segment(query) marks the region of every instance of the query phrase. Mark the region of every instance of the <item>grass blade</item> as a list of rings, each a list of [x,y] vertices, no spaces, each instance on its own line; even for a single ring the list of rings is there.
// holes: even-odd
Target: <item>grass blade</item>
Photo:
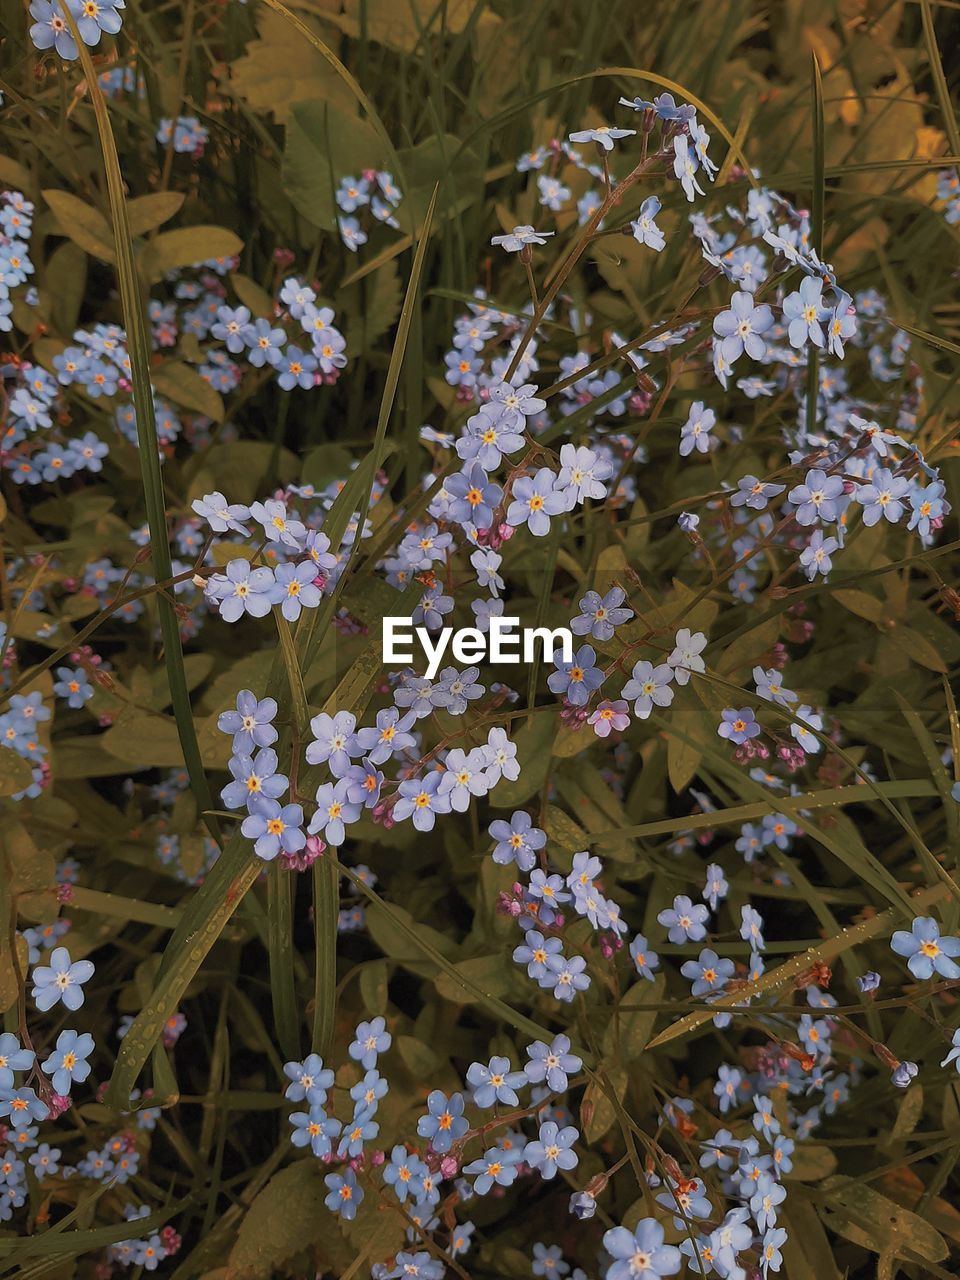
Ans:
[[[150,536],[152,567],[157,581],[168,581],[173,575],[166,520],[158,441],[149,369],[150,347],[148,342],[141,285],[135,261],[127,207],[118,154],[106,104],[89,51],[83,41],[68,5],[62,8],[77,45],[95,115],[102,152],[116,252],[116,265],[131,371],[139,449],[138,456]],[[164,592],[157,592],[157,605],[172,706],[185,763],[199,810],[209,815],[205,819],[215,839],[221,844],[219,824],[209,813],[214,807],[203,766],[192,715],[178,622],[173,602]]]

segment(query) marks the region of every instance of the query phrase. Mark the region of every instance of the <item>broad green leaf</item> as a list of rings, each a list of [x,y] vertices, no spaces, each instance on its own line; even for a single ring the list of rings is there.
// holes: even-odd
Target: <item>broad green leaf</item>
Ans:
[[[157,392],[174,403],[188,409],[196,411],[220,423],[224,416],[224,404],[222,398],[212,385],[187,365],[178,361],[169,361],[152,368],[151,377]]]
[[[847,1178],[833,1178],[823,1186],[826,1197],[824,1220],[830,1229],[845,1238],[876,1253],[890,1252],[894,1257],[903,1257],[908,1253],[938,1263],[948,1257],[950,1250],[940,1233],[920,1216],[906,1209],[863,1182]]]
[[[183,193],[172,191],[152,193],[129,200],[127,206],[130,233],[135,236],[144,235],[160,226],[178,213],[183,205],[185,197]]]
[[[11,796],[24,790],[32,782],[32,770],[29,762],[11,748],[3,747],[0,751],[0,798]]]
[[[385,147],[372,124],[336,103],[327,101],[296,102],[291,108],[286,127],[283,167],[284,189],[297,210],[315,226],[336,230],[338,213],[335,197],[336,185],[344,175],[358,175],[364,169],[380,170],[388,167]]]
[[[41,194],[56,216],[60,232],[86,252],[104,262],[111,263],[115,262],[115,250],[112,230],[109,222],[98,210],[69,192],[55,189],[45,189]]]
[[[231,259],[239,253],[242,247],[242,241],[235,233],[221,227],[205,225],[194,225],[180,229],[160,233],[147,244],[139,255],[139,269],[145,280],[150,283],[160,280],[167,272],[181,267],[198,265],[203,262],[214,259]]]

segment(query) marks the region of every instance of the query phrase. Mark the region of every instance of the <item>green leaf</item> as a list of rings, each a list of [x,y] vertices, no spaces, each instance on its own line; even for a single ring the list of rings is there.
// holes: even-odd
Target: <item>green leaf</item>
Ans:
[[[253,318],[273,316],[273,300],[269,293],[256,282],[249,277],[239,273],[232,273],[229,278],[231,284],[241,303],[249,309]]]
[[[938,1262],[948,1258],[950,1250],[940,1233],[922,1218],[860,1181],[839,1178],[830,1180],[823,1188],[827,1198],[823,1217],[829,1229],[864,1248],[879,1254],[890,1252],[895,1257],[903,1257],[910,1253],[933,1262]]]
[[[397,219],[405,230],[412,231],[422,222],[434,188],[439,187],[441,205],[445,217],[458,217],[469,207],[483,198],[485,187],[482,160],[472,147],[461,148],[459,139],[451,134],[432,135],[416,146],[399,152],[408,185],[403,191],[403,200],[397,211]]]
[[[581,1104],[580,1115],[584,1138],[589,1144],[598,1141],[611,1129],[617,1118],[617,1109],[613,1099],[599,1080],[593,1080],[586,1088]],[[605,1072],[616,1097],[622,1102],[625,1095],[628,1082],[628,1073],[626,1067],[620,1063],[613,1063]]]
[[[113,233],[109,222],[99,211],[69,192],[56,189],[44,189],[41,194],[55,214],[60,233],[68,238],[86,252],[104,262],[112,263],[116,261]]]
[[[127,201],[127,210],[130,232],[134,236],[144,235],[160,226],[178,213],[184,202],[185,197],[183,193],[171,191],[150,193]]]
[[[229,1256],[227,1273],[238,1280],[268,1280],[284,1271],[284,1264],[302,1251],[318,1244],[333,1244],[335,1238],[343,1246],[344,1261],[349,1261],[351,1251],[339,1234],[324,1203],[327,1190],[324,1181],[327,1167],[308,1156],[275,1174],[253,1201],[242,1220]]]
[[[384,169],[387,165],[386,149],[373,124],[331,101],[309,101],[293,104],[287,121],[283,162],[284,189],[297,210],[315,226],[331,230],[337,229],[338,208],[335,197],[336,185],[343,175],[357,174],[364,169]]]
[[[512,808],[526,801],[543,787],[550,769],[551,757],[551,746],[556,730],[556,715],[537,711],[515,734],[510,734],[517,747],[517,759],[520,765],[520,775],[515,781],[502,780],[489,792],[489,803],[496,808]]]
[[[12,749],[4,747],[0,752],[0,798],[11,796],[24,790],[32,782],[32,770],[29,762]]]
[[[148,284],[161,280],[166,273],[177,268],[196,265],[211,259],[229,259],[238,255],[244,244],[235,233],[221,227],[206,225],[196,225],[159,234],[145,246],[139,256],[139,270]]]
[[[610,1019],[605,1032],[603,1043],[603,1061],[614,1058],[625,1066],[639,1059],[643,1053],[657,1017],[656,1009],[643,1009],[631,1010],[629,1006],[635,1004],[656,1005],[663,1000],[665,977],[659,972],[652,983],[644,979],[637,981],[623,996],[622,1004],[629,1007]]]
[[[474,1003],[481,998],[477,992],[481,990],[484,996],[500,997],[506,993],[510,986],[511,973],[502,954],[470,958],[455,964],[451,974],[440,972],[435,979],[436,989],[442,998],[458,1004]],[[473,989],[466,988],[463,980],[469,980]]]
[[[212,385],[187,365],[178,361],[167,361],[152,368],[151,375],[154,386],[158,393],[174,403],[207,416],[216,422],[223,422],[225,409],[222,398]]]
[[[374,1016],[381,1016],[385,1014],[388,1002],[388,967],[385,961],[378,960],[366,964],[360,971],[359,984],[362,1000],[367,1011]]]

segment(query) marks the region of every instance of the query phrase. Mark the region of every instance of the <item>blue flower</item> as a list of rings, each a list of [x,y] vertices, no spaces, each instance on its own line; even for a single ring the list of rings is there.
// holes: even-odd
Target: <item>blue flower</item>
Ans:
[[[355,736],[356,718],[352,712],[338,712],[332,717],[326,713],[321,713],[311,719],[310,724],[313,740],[306,748],[306,758],[308,763],[315,765],[327,763],[334,776],[340,777],[350,765],[351,758],[360,754],[360,748]]]
[[[545,988],[553,988],[554,998],[564,1002],[572,1002],[576,993],[587,989],[590,985],[590,976],[585,973],[586,960],[578,954],[568,958],[561,955],[550,955],[547,962],[548,972],[540,981],[540,985]]]
[[[469,1123],[463,1115],[465,1105],[463,1095],[458,1091],[448,1096],[439,1090],[432,1090],[427,1099],[427,1114],[419,1118],[417,1129],[419,1135],[429,1140],[433,1150],[440,1154],[448,1152],[453,1144],[461,1139],[469,1129]]]
[[[83,670],[79,668],[73,669],[61,666],[57,668],[55,673],[58,678],[54,683],[53,690],[60,697],[66,700],[69,707],[76,709],[82,707],[94,694],[93,688]]]
[[[389,707],[377,712],[376,727],[362,728],[356,734],[357,745],[365,753],[372,764],[377,765],[385,763],[395,754],[400,754],[414,743],[413,735],[407,732],[408,724],[406,716],[401,720],[401,712],[396,707]]]
[[[327,1116],[321,1105],[311,1105],[308,1112],[300,1112],[292,1113],[289,1118],[292,1127],[291,1142],[296,1147],[310,1146],[312,1153],[320,1159],[332,1154],[332,1140],[340,1135],[341,1125],[336,1118]]]
[[[277,801],[261,796],[250,799],[248,816],[241,823],[241,831],[245,837],[254,841],[254,852],[265,861],[271,861],[281,852],[289,854],[298,852],[306,844],[306,836],[303,830],[304,817],[302,807],[298,804],[280,805]]]
[[[773,325],[773,313],[768,305],[755,305],[753,295],[745,291],[734,292],[729,309],[716,316],[713,323],[713,331],[720,339],[720,351],[725,362],[731,366],[744,351],[753,359],[761,360],[766,353],[766,345],[761,335]]]
[[[818,573],[826,577],[832,569],[832,556],[840,547],[839,541],[833,537],[824,538],[822,531],[818,529],[814,532],[805,548],[801,553],[799,559],[808,577],[812,581]]]
[[[357,1107],[353,1117],[344,1127],[336,1153],[342,1159],[355,1159],[363,1153],[364,1143],[371,1141],[379,1135],[379,1123],[372,1119],[372,1112],[362,1107]]]
[[[423,1191],[423,1180],[429,1171],[425,1163],[415,1155],[408,1152],[405,1146],[397,1144],[393,1147],[390,1160],[383,1168],[383,1178],[386,1185],[392,1186],[399,1200],[404,1203],[409,1195],[415,1202],[419,1200]]]
[[[657,917],[659,923],[669,930],[668,937],[671,942],[678,944],[690,941],[701,941],[706,935],[705,923],[709,916],[708,908],[700,904],[695,904],[686,895],[677,895],[674,900],[672,908],[662,910]]]
[[[755,718],[751,709],[747,707],[739,708],[727,708],[722,711],[722,718],[717,730],[719,736],[736,744],[740,745],[761,733],[761,727]]]
[[[515,528],[527,523],[530,533],[537,537],[545,536],[549,531],[551,517],[555,517],[565,512],[565,501],[563,495],[555,489],[556,476],[547,466],[538,470],[535,476],[522,475],[513,483],[512,498],[506,512],[506,523]]]
[[[474,1104],[484,1109],[494,1106],[498,1102],[517,1107],[519,1100],[516,1090],[527,1083],[527,1077],[523,1071],[513,1071],[508,1058],[493,1056],[487,1065],[477,1062],[472,1063],[468,1069],[466,1079],[471,1088]]]
[[[664,1229],[654,1218],[643,1218],[632,1232],[621,1226],[606,1231],[603,1237],[603,1245],[607,1252],[614,1260],[605,1273],[605,1280],[658,1280],[662,1277],[676,1275],[683,1263],[683,1257],[677,1248],[664,1244]]]
[[[569,1170],[575,1168],[578,1163],[578,1155],[571,1149],[579,1134],[574,1126],[561,1127],[553,1121],[546,1121],[540,1126],[538,1140],[527,1142],[523,1151],[523,1159],[525,1163],[539,1170],[543,1179],[549,1180],[556,1176],[558,1169]]]
[[[440,788],[441,793],[449,798],[452,810],[463,813],[468,810],[471,796],[485,796],[489,789],[489,782],[486,771],[486,761],[481,748],[472,748],[468,753],[460,748],[454,748],[448,752],[444,762],[444,772],[441,777]]]
[[[242,521],[250,518],[250,509],[242,504],[230,504],[221,492],[215,491],[205,495],[191,504],[193,510],[207,521],[213,531],[217,533],[224,533],[230,530],[245,536],[249,531]]]
[[[696,997],[722,989],[735,972],[735,966],[732,960],[719,958],[716,952],[710,949],[704,949],[697,960],[689,960],[682,965],[680,972],[692,982],[692,995]]]
[[[44,1177],[55,1175],[59,1170],[59,1162],[62,1152],[60,1148],[51,1148],[48,1143],[41,1143],[28,1159],[29,1164],[33,1168],[38,1181],[42,1181]]]
[[[76,44],[65,19],[58,0],[31,0],[30,13],[35,20],[30,29],[31,40],[37,49],[43,51],[52,47],[64,60],[74,60],[79,56]]]
[[[588,703],[593,692],[597,690],[606,678],[605,673],[597,667],[595,650],[590,645],[582,645],[570,662],[560,657],[553,659],[557,670],[548,677],[548,686],[554,694],[563,695],[571,706],[584,706]]]
[[[578,603],[580,614],[571,620],[570,629],[574,634],[581,635],[590,634],[595,640],[606,641],[613,637],[615,628],[634,617],[634,610],[621,607],[626,597],[625,591],[620,587],[614,586],[602,596],[598,592],[591,590],[587,591]]]
[[[775,1225],[777,1220],[777,1208],[786,1199],[787,1189],[768,1174],[763,1174],[757,1182],[756,1189],[749,1202],[751,1212],[759,1230],[764,1232]]]
[[[509,823],[501,819],[495,820],[488,828],[490,835],[496,842],[492,855],[494,862],[504,866],[515,862],[521,871],[529,871],[536,865],[536,853],[546,845],[546,834],[541,830],[533,826],[532,820],[525,811],[514,811]]]
[[[730,506],[737,507],[745,505],[751,509],[760,510],[765,509],[770,499],[784,492],[785,486],[763,481],[751,473],[741,478],[738,482],[738,491],[730,497]]]
[[[709,864],[706,873],[706,882],[703,893],[704,900],[709,904],[711,911],[716,911],[719,901],[725,899],[729,890],[729,885],[725,877],[723,868],[716,864]]]
[[[673,702],[674,690],[671,685],[676,673],[673,667],[666,663],[662,663],[655,666],[649,660],[637,661],[632,670],[631,678],[623,687],[622,694],[625,699],[634,701],[634,712],[640,719],[648,719],[655,707],[667,707]]]
[[[588,1191],[583,1191],[572,1194],[569,1203],[569,1212],[579,1220],[591,1220],[596,1214],[596,1197]]]
[[[790,839],[797,831],[796,823],[786,815],[780,814],[767,814],[761,819],[762,841],[764,847],[772,843],[782,850],[788,850],[790,843]]]
[[[18,1129],[31,1120],[42,1121],[49,1115],[48,1104],[41,1099],[32,1088],[22,1087],[18,1089],[0,1088],[0,1117],[9,1115],[11,1122],[11,1126]]]
[[[823,279],[808,276],[802,280],[798,290],[786,296],[783,302],[783,315],[788,324],[788,335],[792,348],[801,349],[810,341],[817,348],[824,347],[825,337],[820,323],[830,315],[829,309],[825,307],[822,300]]]
[[[444,480],[444,488],[451,498],[447,517],[462,524],[471,524],[480,529],[488,529],[493,522],[493,512],[503,498],[500,486],[489,481],[485,472],[478,461],[474,461],[461,471]]]
[[[704,1182],[696,1178],[680,1183],[668,1177],[666,1183],[667,1189],[656,1198],[658,1204],[674,1214],[673,1223],[677,1230],[684,1232],[690,1219],[705,1219],[712,1216],[712,1205],[705,1192]]]
[[[273,327],[266,318],[257,318],[245,333],[245,339],[249,349],[248,360],[252,366],[259,368],[267,364],[276,367],[280,361],[282,347],[287,338],[283,329]]]
[[[325,1205],[332,1212],[349,1221],[354,1219],[359,1205],[364,1197],[364,1190],[358,1185],[355,1172],[348,1167],[342,1174],[336,1173],[327,1175],[324,1180],[329,1192],[325,1199]]]
[[[541,932],[530,928],[526,934],[523,944],[517,946],[513,952],[514,963],[526,964],[528,977],[540,981],[548,972],[548,961],[551,955],[560,954],[562,950],[562,940],[558,937],[545,938]]]
[[[306,353],[292,343],[276,362],[278,386],[287,392],[297,387],[308,389],[314,386],[318,362],[313,353]]]
[[[351,252],[356,252],[361,245],[367,242],[367,234],[361,227],[357,219],[353,217],[340,217],[337,222],[343,243]]]
[[[332,1070],[325,1068],[321,1056],[312,1053],[302,1062],[288,1062],[283,1066],[284,1074],[291,1082],[286,1088],[284,1096],[291,1101],[306,1101],[311,1108],[323,1106],[327,1099],[327,1091],[334,1085],[334,1074]]]
[[[281,612],[288,622],[295,622],[300,616],[303,608],[317,608],[322,598],[321,590],[316,584],[317,570],[312,558],[296,564],[288,563],[279,565],[276,570],[277,591],[274,603],[281,602]]]
[[[227,808],[234,809],[250,806],[259,795],[276,801],[288,787],[288,777],[277,773],[278,759],[276,752],[269,747],[258,752],[255,760],[248,755],[236,755],[229,758],[228,767],[235,780],[221,790],[221,797]]]
[[[783,1227],[772,1227],[766,1231],[762,1238],[760,1252],[761,1274],[765,1279],[770,1271],[779,1272],[783,1261],[781,1248],[788,1238],[788,1233]]]
[[[938,528],[951,509],[950,503],[945,499],[945,487],[941,481],[936,481],[924,487],[912,489],[910,493],[911,511],[908,529],[917,531],[924,538],[928,537],[934,529]]]
[[[250,755],[255,747],[268,747],[277,740],[278,734],[272,723],[277,713],[277,704],[273,698],[258,700],[250,690],[242,690],[237,694],[236,710],[221,713],[218,719],[218,727],[221,732],[233,734],[232,750],[234,754]]]
[[[357,1025],[354,1039],[348,1047],[349,1056],[360,1063],[366,1072],[376,1066],[378,1056],[387,1051],[392,1043],[392,1036],[386,1029],[385,1020],[381,1015],[369,1021],[364,1021]]]
[[[556,1036],[550,1045],[542,1041],[533,1042],[527,1049],[528,1061],[524,1069],[527,1080],[533,1085],[545,1081],[550,1090],[561,1093],[568,1088],[568,1075],[579,1071],[583,1065],[580,1057],[570,1052],[570,1039],[565,1035],[561,1034]]]
[[[268,567],[252,568],[247,559],[237,558],[228,563],[224,574],[214,573],[208,581],[204,591],[207,598],[218,605],[221,618],[228,622],[235,622],[245,613],[255,617],[265,617],[275,601],[276,585],[273,571]]]
[[[718,1099],[718,1104],[721,1114],[726,1114],[730,1109],[738,1106],[738,1093],[743,1082],[742,1073],[736,1068],[723,1064],[718,1069],[718,1079],[713,1088],[713,1093]]]
[[[464,460],[477,459],[485,471],[490,473],[500,465],[503,455],[510,455],[523,447],[524,439],[517,426],[522,427],[522,419],[518,419],[516,414],[505,411],[498,401],[482,406],[480,411],[467,420],[464,433],[456,443],[457,454]]]
[[[705,194],[695,176],[699,166],[696,150],[691,150],[688,137],[684,134],[678,134],[673,137],[674,161],[674,174],[680,180],[682,188],[688,200],[693,201],[695,192],[701,195]]]
[[[300,551],[303,547],[306,536],[306,527],[299,521],[289,519],[286,504],[281,500],[271,499],[264,502],[253,502],[250,507],[250,514],[262,527],[267,538],[272,542]]]
[[[510,233],[494,236],[491,240],[492,244],[501,246],[506,252],[518,252],[528,246],[545,244],[548,237],[553,236],[555,232],[536,232],[531,225],[520,225],[514,227]]]
[[[387,1273],[384,1280],[423,1280],[441,1280],[446,1272],[445,1264],[438,1258],[434,1258],[427,1250],[420,1250],[416,1252],[400,1251],[395,1255],[395,1267]]]
[[[695,449],[702,453],[708,452],[711,445],[710,433],[716,422],[714,410],[704,408],[704,402],[699,400],[692,403],[687,418],[682,427],[679,448],[680,455],[686,457]]]
[[[891,1073],[891,1081],[895,1087],[903,1089],[908,1088],[918,1073],[918,1067],[916,1063],[911,1061],[903,1061],[896,1066]]]
[[[634,238],[640,243],[659,253],[665,246],[665,237],[654,221],[662,206],[660,200],[655,196],[650,196],[645,199],[641,205],[637,219],[630,223]]]
[[[799,524],[807,526],[817,522],[830,523],[838,520],[845,504],[844,480],[838,475],[828,476],[822,469],[814,468],[807,472],[804,483],[790,490],[788,500],[798,508],[793,515]]]
[[[419,831],[429,831],[433,829],[437,815],[451,812],[451,801],[448,793],[440,790],[442,774],[432,770],[423,778],[414,778],[403,781],[399,786],[399,798],[393,808],[393,816],[398,822],[412,817],[413,826]]]
[[[654,972],[659,966],[659,955],[650,949],[647,939],[644,935],[638,933],[630,944],[629,951],[638,973],[648,981],[654,981],[655,976]]]
[[[628,136],[635,136],[636,130],[623,129],[605,125],[574,132],[568,135],[570,142],[580,144],[594,142],[606,152],[613,151],[613,142]]]
[[[534,1275],[540,1277],[545,1277],[549,1280],[559,1280],[570,1272],[570,1267],[563,1259],[561,1246],[555,1245],[548,1246],[541,1242],[533,1244],[533,1259],[531,1265],[531,1270]]]
[[[838,290],[838,300],[829,319],[827,327],[827,346],[830,353],[840,359],[844,356],[844,341],[854,335],[857,329],[856,316],[851,304],[850,294]]]
[[[32,974],[33,986],[31,994],[39,1010],[45,1012],[61,1001],[68,1010],[75,1011],[84,1003],[83,985],[94,975],[95,965],[89,960],[71,961],[69,950],[63,947],[56,947],[51,954],[49,966],[36,965]]]
[[[322,834],[327,843],[335,847],[341,846],[346,837],[346,825],[357,821],[361,815],[363,804],[350,799],[354,784],[350,779],[342,778],[336,784],[325,783],[318,786],[315,797],[317,808],[309,823],[308,830],[310,834]]]
[[[12,1088],[14,1081],[14,1072],[21,1072],[29,1070],[33,1065],[35,1057],[34,1050],[22,1048],[19,1039],[11,1032],[2,1032],[0,1036],[0,1089]]]
[[[613,467],[607,460],[600,457],[595,451],[584,446],[576,447],[571,444],[564,444],[560,450],[561,470],[555,481],[555,491],[563,494],[566,511],[572,511],[578,503],[582,504],[587,498],[601,500],[607,495],[607,488],[603,482],[613,475]]]
[[[916,917],[912,923],[911,932],[897,931],[892,935],[891,944],[892,950],[902,957],[906,957],[909,970],[917,980],[930,979],[935,971],[944,978],[953,979],[960,977],[960,967],[952,957],[960,956],[960,938],[948,936],[942,938],[936,920],[930,917]]]
[[[902,476],[895,476],[888,468],[878,468],[873,472],[871,483],[858,487],[856,494],[857,501],[863,506],[863,523],[869,527],[878,523],[881,517],[892,523],[898,523],[905,510],[905,504],[903,500],[910,488],[909,480]]]
[[[475,1194],[484,1195],[495,1185],[507,1187],[515,1181],[518,1174],[517,1164],[511,1160],[507,1154],[495,1146],[486,1151],[482,1157],[465,1166],[463,1170],[464,1174],[476,1177],[473,1186]]]
[[[236,355],[244,350],[246,345],[246,335],[250,325],[251,313],[247,307],[241,306],[235,309],[222,305],[217,312],[217,322],[211,327],[211,336],[224,342],[229,352]]]
[[[89,1076],[91,1068],[87,1060],[94,1048],[94,1038],[88,1033],[79,1034],[74,1030],[68,1029],[59,1033],[54,1052],[42,1063],[44,1072],[52,1077],[53,1088],[58,1095],[68,1096],[73,1081],[82,1082]]]

